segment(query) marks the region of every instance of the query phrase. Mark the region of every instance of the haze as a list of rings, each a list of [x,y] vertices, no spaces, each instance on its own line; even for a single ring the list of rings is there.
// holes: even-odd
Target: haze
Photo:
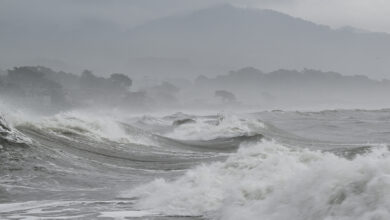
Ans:
[[[244,1],[202,0],[198,1],[180,0],[120,0],[108,1],[98,0],[66,1],[54,0],[14,1],[2,0],[0,4],[0,56],[1,88],[3,99],[19,106],[27,103],[43,101],[48,109],[55,110],[107,104],[105,98],[112,101],[109,106],[119,106],[127,109],[182,108],[225,108],[229,106],[244,108],[288,108],[292,106],[336,106],[349,107],[386,106],[390,63],[390,24],[386,16],[390,11],[390,3],[379,0],[310,1],[306,0]],[[120,79],[129,80],[130,84],[118,86]],[[39,77],[32,80],[30,74]],[[43,107],[34,104],[33,108]],[[32,85],[41,89],[35,90]],[[36,80],[36,84],[29,82]]]

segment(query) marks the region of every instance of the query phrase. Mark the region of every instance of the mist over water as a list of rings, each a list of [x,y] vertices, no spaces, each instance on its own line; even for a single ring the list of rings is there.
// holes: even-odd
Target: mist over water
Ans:
[[[54,3],[41,0],[34,3],[21,2],[19,6],[10,2],[1,3],[12,12],[18,9],[26,14],[16,17],[8,12],[0,13],[0,25],[3,31],[0,37],[0,160],[0,219],[105,219],[250,220],[259,219],[282,220],[340,220],[390,220],[390,125],[388,64],[390,35],[350,27],[337,29],[318,24],[275,11],[244,7],[249,1],[230,1],[236,6],[202,1],[193,3],[168,0],[163,3],[118,0],[108,3],[101,1],[56,1],[67,13],[56,13]],[[282,0],[278,7],[287,11]],[[176,1],[176,7],[168,7]],[[271,7],[275,3],[263,3]]]

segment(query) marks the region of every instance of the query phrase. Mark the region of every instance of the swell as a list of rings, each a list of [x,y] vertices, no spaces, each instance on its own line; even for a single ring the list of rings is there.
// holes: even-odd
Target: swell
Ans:
[[[120,125],[114,129],[122,129],[120,138],[105,135],[100,137],[105,128],[98,127],[99,124],[89,123],[79,118],[72,118],[70,123],[61,118],[54,121],[34,122],[28,121],[20,123],[11,128],[5,121],[2,128],[6,133],[2,133],[2,138],[8,142],[0,151],[0,157],[1,176],[0,185],[3,195],[8,194],[16,201],[37,198],[44,199],[57,198],[59,193],[62,198],[77,197],[73,192],[69,196],[66,192],[75,190],[83,192],[92,197],[102,195],[111,197],[116,188],[125,188],[130,183],[148,182],[156,175],[170,177],[176,175],[199,164],[207,164],[217,161],[224,161],[227,157],[226,153],[235,152],[242,143],[261,139],[263,135],[241,135],[230,137],[224,137],[207,140],[181,140],[143,130],[123,122],[114,122]],[[11,142],[9,137],[16,135],[31,140],[27,144],[17,141]],[[105,191],[98,190],[114,184],[118,186]],[[20,137],[14,140],[22,140]],[[95,193],[90,193],[91,189]]]
[[[27,155],[38,155],[37,158],[55,154],[59,151],[66,152],[78,158],[85,158],[105,163],[131,167],[137,169],[162,170],[183,170],[200,163],[226,159],[226,155],[218,153],[233,153],[245,142],[257,142],[263,139],[269,140],[274,139],[288,146],[311,147],[315,145],[323,151],[327,151],[348,157],[352,157],[357,154],[363,153],[371,146],[354,146],[324,142],[313,141],[296,136],[277,128],[267,122],[263,128],[244,133],[238,132],[236,136],[214,138],[209,140],[177,139],[143,130],[123,122],[117,122],[123,131],[129,138],[125,142],[120,139],[111,139],[94,135],[83,125],[62,126],[37,126],[31,123],[25,123],[18,126],[14,129],[10,128],[3,118],[1,122],[1,140],[4,146],[2,152],[7,151],[8,161],[26,160]],[[28,150],[16,148],[12,150],[7,150],[8,146],[28,146],[20,136],[33,140],[34,148]],[[225,120],[218,116],[217,123],[211,123],[218,127]],[[82,119],[72,118],[83,123]],[[214,119],[208,115],[207,120]],[[135,136],[137,141],[132,142]],[[196,123],[198,119],[192,119]],[[177,124],[172,127],[177,128]],[[62,159],[59,155],[57,159]]]
[[[263,139],[276,140],[286,146],[296,146],[332,152],[349,157],[366,152],[366,148],[371,146],[351,145],[339,143],[314,141],[297,136],[280,129],[269,123],[239,119],[229,116],[210,116],[198,118],[192,115],[190,125],[185,128],[186,123],[178,124],[176,115],[168,117],[172,122],[169,129],[184,130],[189,133],[189,128],[197,131],[198,127],[205,128],[212,131],[217,135],[219,131],[222,136],[212,135],[212,139],[186,139],[184,135],[181,139],[175,138],[171,135],[159,134],[144,130],[124,122],[114,122],[109,125],[116,124],[114,128],[122,133],[120,138],[105,136],[100,136],[101,131],[96,132],[96,125],[84,121],[80,118],[72,117],[58,119],[61,123],[57,121],[41,125],[33,123],[22,123],[14,129],[10,127],[4,119],[0,117],[0,131],[2,144],[6,146],[3,151],[10,145],[27,146],[25,139],[33,140],[30,144],[34,143],[36,153],[44,155],[53,154],[52,150],[67,152],[78,157],[85,157],[92,161],[95,157],[108,163],[123,164],[134,168],[156,170],[165,170],[186,169],[196,164],[224,159],[225,155],[218,153],[231,153],[237,151],[241,144],[248,142],[257,142]],[[21,150],[14,150],[15,154],[14,159],[25,158]],[[223,131],[230,131],[230,135],[225,137]],[[264,123],[260,127],[254,123]],[[250,123],[250,128],[244,123]],[[74,121],[69,124],[67,120]],[[186,118],[180,120],[186,122]]]
[[[149,139],[153,140],[154,143],[158,143],[159,147],[166,149],[181,150],[201,152],[213,152],[217,153],[222,152],[226,153],[233,152],[238,149],[241,143],[251,141],[257,141],[263,138],[263,134],[238,134],[237,136],[229,137],[220,137],[212,139],[206,140],[192,140],[178,139],[148,132],[125,123],[120,123],[124,128],[126,132],[134,134],[143,135]]]
[[[256,119],[238,116],[191,116],[191,120],[186,120],[188,115],[176,115],[160,118],[147,118],[148,124],[144,127],[137,127],[138,123],[133,123],[125,120],[87,119],[80,117],[70,117],[62,115],[39,123],[20,123],[13,128],[4,121],[1,127],[1,140],[7,145],[0,152],[5,159],[0,158],[0,195],[4,195],[5,200],[28,201],[39,199],[64,200],[85,198],[116,199],[118,193],[138,185],[145,185],[120,196],[135,202],[135,208],[166,216],[197,216],[221,219],[294,219],[324,219],[334,214],[338,217],[348,219],[356,218],[360,215],[375,217],[376,208],[364,209],[370,205],[366,200],[385,210],[390,203],[378,194],[387,195],[386,186],[390,173],[387,162],[390,157],[386,146],[354,144],[319,141],[303,138]],[[347,217],[346,211],[354,208],[351,201],[355,198],[363,209]],[[312,194],[321,197],[321,201],[313,201]],[[23,138],[32,140],[28,143],[20,142]],[[277,201],[286,201],[282,207]],[[298,218],[300,209],[305,211]],[[157,176],[161,178],[152,181]],[[375,187],[379,193],[375,194]]]
[[[184,144],[187,148],[196,149],[200,149],[209,151],[222,152],[233,152],[237,150],[242,143],[247,142],[255,142],[260,140],[264,138],[265,137],[261,134],[255,134],[251,135],[243,135],[227,138],[218,138],[210,140],[205,141],[203,140],[174,140],[175,142]]]
[[[165,170],[186,169],[194,163],[205,162],[210,158],[213,158],[213,155],[199,155],[188,152],[181,152],[174,154],[168,149],[152,146],[143,145],[131,143],[119,143],[107,140],[103,141],[94,140],[83,136],[72,134],[71,138],[59,136],[51,133],[47,133],[39,129],[35,129],[30,127],[20,127],[19,130],[33,139],[38,147],[65,152],[89,160],[98,161],[103,164],[111,164],[120,165],[124,167],[130,167],[138,169]]]

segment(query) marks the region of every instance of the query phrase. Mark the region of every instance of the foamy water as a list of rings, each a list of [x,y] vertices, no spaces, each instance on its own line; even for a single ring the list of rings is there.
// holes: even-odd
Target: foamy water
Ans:
[[[219,219],[348,219],[390,219],[390,153],[386,147],[380,145],[367,154],[357,156],[354,160],[349,160],[330,153],[323,153],[316,151],[289,148],[274,142],[265,141],[260,143],[254,143],[241,146],[237,153],[232,154],[226,161],[205,165],[189,170],[186,174],[174,181],[167,181],[163,179],[158,179],[146,185],[132,190],[124,195],[130,197],[141,198],[135,207],[168,215],[196,216],[203,215]]]
[[[390,155],[387,135],[390,130],[390,110],[364,111],[345,110],[341,111],[306,112],[264,112],[252,114],[221,113],[201,116],[181,113],[164,116],[139,116],[96,114],[80,111],[67,112],[48,117],[32,118],[15,117],[19,114],[4,114],[1,121],[0,178],[0,218],[5,219],[197,219],[236,219],[240,220],[265,219],[275,220],[288,219],[390,219]]]
[[[213,118],[205,117],[203,118],[199,118],[193,122],[184,124],[175,128],[172,132],[167,134],[168,138],[169,137],[180,139],[193,140],[210,140],[218,138],[241,136],[242,135],[252,135],[257,133],[264,129],[265,127],[264,123],[257,119],[252,117],[242,115],[242,116],[231,114],[220,114]]]

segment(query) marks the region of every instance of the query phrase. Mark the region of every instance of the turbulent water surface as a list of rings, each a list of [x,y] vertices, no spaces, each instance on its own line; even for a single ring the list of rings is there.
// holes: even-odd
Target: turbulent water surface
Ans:
[[[122,117],[74,112],[63,113],[37,119],[18,117],[5,113],[0,119],[0,219],[241,219],[266,219],[270,220],[299,219],[390,219],[390,153],[387,145],[390,141],[390,110],[365,111],[361,110],[337,110],[316,112],[287,112],[279,111],[244,114],[222,113],[214,115],[194,115],[179,113],[166,116],[152,116]]]

